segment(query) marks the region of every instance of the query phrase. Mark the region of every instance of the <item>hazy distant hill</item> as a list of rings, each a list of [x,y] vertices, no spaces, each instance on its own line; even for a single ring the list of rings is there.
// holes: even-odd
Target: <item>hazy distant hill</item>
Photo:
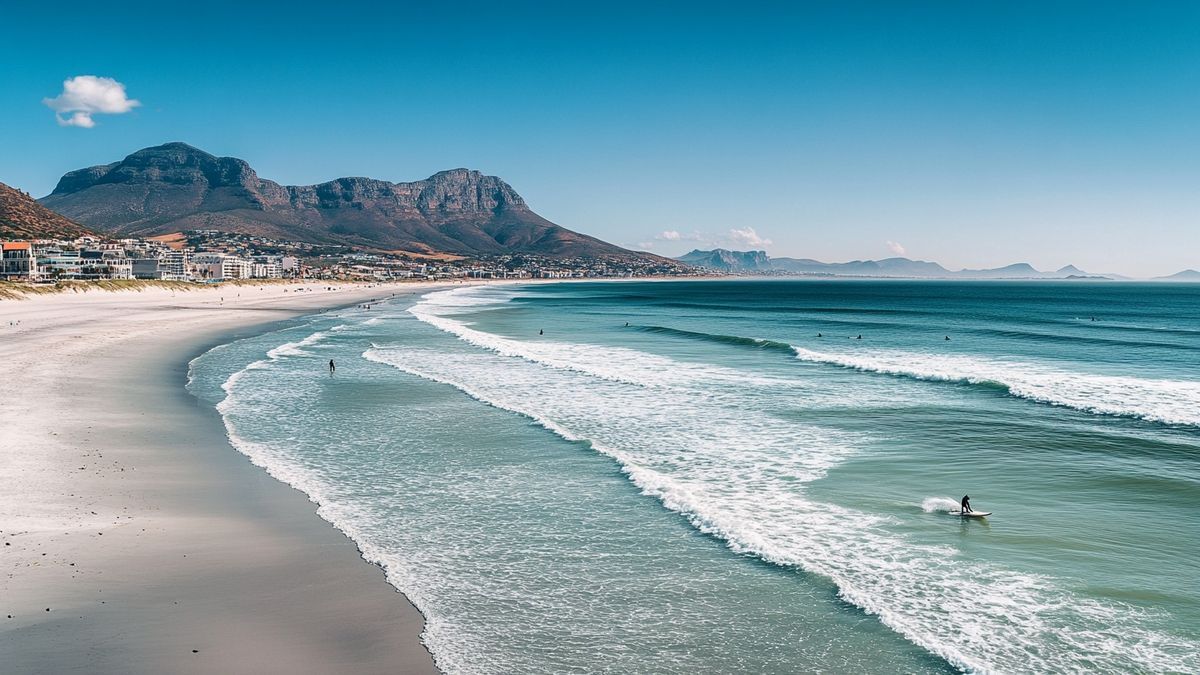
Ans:
[[[898,257],[879,260],[861,260],[842,263],[828,263],[810,259],[785,258],[771,258],[763,251],[740,252],[716,249],[712,251],[695,250],[676,259],[693,265],[719,271],[734,272],[795,274],[870,277],[920,278],[1027,279],[1058,279],[1090,277],[1087,273],[1070,264],[1054,272],[1041,272],[1026,263],[1019,263],[1000,268],[952,271],[937,263]]]
[[[81,235],[95,234],[83,226],[44,207],[29,196],[0,182],[0,239],[6,240],[51,239],[73,239]]]
[[[421,181],[397,183],[358,177],[342,178],[312,186],[284,186],[259,177],[243,159],[217,157],[182,143],[171,143],[138,151],[118,162],[67,173],[42,204],[99,230],[125,235],[150,236],[192,229],[212,229],[315,243],[337,243],[381,250],[467,254],[531,253],[558,257],[653,258],[563,228],[533,213],[518,194],[501,179],[465,169],[446,170]]]
[[[877,261],[870,260],[841,263],[826,263],[809,259],[773,258],[771,262],[771,269],[782,272],[808,274],[828,274],[854,276],[938,277],[951,275],[952,273],[936,263],[899,258],[890,258]]]
[[[1159,280],[1182,281],[1200,281],[1200,271],[1192,269],[1187,269],[1171,275],[1156,278]]]
[[[989,269],[965,269],[958,272],[957,276],[986,279],[991,278],[995,279],[1010,278],[1027,278],[1064,277],[1071,275],[1062,275],[1041,272],[1028,263],[1016,263],[1004,267]]]

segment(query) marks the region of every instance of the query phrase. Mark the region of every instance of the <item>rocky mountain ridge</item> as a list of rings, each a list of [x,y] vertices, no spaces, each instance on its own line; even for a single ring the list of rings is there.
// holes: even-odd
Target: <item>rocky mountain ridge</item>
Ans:
[[[149,236],[196,229],[210,229],[320,244],[343,244],[372,250],[479,255],[522,253],[557,257],[626,258],[656,258],[649,254],[636,253],[554,224],[533,212],[511,186],[497,177],[466,169],[445,170],[421,181],[397,183],[362,177],[345,177],[314,185],[285,186],[258,176],[245,160],[229,157],[218,157],[183,143],[170,143],[135,152],[119,162],[68,172],[41,204],[106,233],[131,236]]]
[[[707,269],[729,272],[750,272],[761,271],[769,269],[769,258],[764,251],[752,251],[742,252],[723,249],[716,249],[709,251],[696,250],[675,259],[686,264]]]

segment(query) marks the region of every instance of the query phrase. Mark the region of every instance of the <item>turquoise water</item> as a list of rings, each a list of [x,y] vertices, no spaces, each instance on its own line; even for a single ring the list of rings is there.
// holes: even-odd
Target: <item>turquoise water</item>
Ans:
[[[193,362],[190,389],[220,410],[236,447],[278,477],[306,491],[427,616],[426,644],[448,672],[1198,672],[1200,664],[1200,286],[1138,284],[767,280],[581,283],[460,289],[304,319],[273,332],[218,347]],[[990,519],[964,521],[946,513],[965,492]]]

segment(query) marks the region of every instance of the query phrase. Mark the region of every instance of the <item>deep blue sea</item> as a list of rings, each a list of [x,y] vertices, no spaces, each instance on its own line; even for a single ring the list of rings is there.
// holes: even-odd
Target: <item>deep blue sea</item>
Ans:
[[[347,533],[428,618],[424,639],[441,668],[452,673],[593,673],[1200,672],[1200,285],[1075,282],[737,280],[536,284],[461,288],[299,319],[268,333],[217,347],[192,362],[190,389],[221,412],[235,448],[320,503],[320,514]],[[965,493],[986,520],[949,515]]]

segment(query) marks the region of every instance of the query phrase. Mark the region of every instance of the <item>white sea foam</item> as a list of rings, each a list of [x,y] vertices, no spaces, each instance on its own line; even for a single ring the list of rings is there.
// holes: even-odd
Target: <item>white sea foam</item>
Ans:
[[[215,406],[221,415],[231,445],[274,478],[301,491],[318,506],[317,513],[354,541],[364,559],[383,568],[388,582],[398,589],[425,614],[425,630],[422,636],[433,654],[439,657],[439,665],[456,663],[462,647],[455,643],[453,634],[439,616],[428,614],[424,586],[415,582],[405,557],[376,545],[370,531],[372,520],[364,515],[353,501],[332,499],[336,490],[322,473],[300,463],[279,443],[254,441],[239,433],[237,420],[239,414],[254,414],[257,407],[253,399],[259,390],[238,385],[256,372],[270,369],[287,357],[306,355],[302,348],[312,346],[329,336],[329,332],[345,330],[351,326],[344,324],[325,331],[315,332],[301,340],[284,343],[267,351],[267,358],[257,360],[230,374],[221,386],[226,396]]]
[[[799,347],[793,347],[799,359],[810,362],[830,364],[858,370],[925,380],[977,384],[989,384],[1002,387],[1014,396],[1092,413],[1134,417],[1168,424],[1200,426],[1200,382],[1091,374],[1071,371],[1044,364],[996,360],[971,356],[904,352],[874,351],[853,354],[815,351]]]
[[[317,331],[297,341],[286,342],[268,350],[265,354],[267,358],[254,361],[246,366],[241,370],[232,373],[222,385],[222,389],[227,396],[216,405],[218,411],[224,413],[235,402],[231,395],[237,383],[251,371],[263,369],[285,357],[310,356],[312,353],[303,349],[315,345],[329,336],[331,332],[344,330],[348,328],[347,323],[332,327],[327,331]],[[189,363],[189,373],[192,367]]]
[[[429,293],[408,310],[415,317],[468,343],[494,352],[503,356],[517,357],[555,368],[574,371],[612,381],[651,387],[693,383],[698,376],[710,382],[771,384],[779,386],[798,385],[792,381],[758,377],[734,369],[706,365],[698,367],[675,360],[621,347],[601,347],[546,340],[532,342],[519,340],[477,330],[468,323],[453,316],[462,312],[505,303],[515,296],[511,293],[499,295],[490,290],[470,287]]]
[[[574,372],[484,354],[466,355],[424,350],[372,348],[364,356],[430,380],[449,384],[496,407],[522,414],[569,440],[590,442],[596,450],[616,458],[634,483],[671,509],[687,516],[697,528],[726,540],[731,549],[780,564],[795,565],[834,580],[845,599],[876,615],[907,638],[965,669],[979,672],[1104,670],[1185,670],[1196,646],[1140,626],[1143,616],[1132,607],[1077,598],[1050,579],[984,564],[974,564],[971,578],[955,574],[955,550],[916,544],[890,533],[881,518],[809,499],[802,488],[853,451],[848,436],[739,415],[660,392],[650,392],[609,381],[582,382]]]
[[[614,458],[642,491],[687,517],[698,529],[723,539],[731,549],[783,565],[794,565],[833,580],[843,598],[875,615],[906,638],[964,669],[975,672],[1196,671],[1199,645],[1150,627],[1156,619],[1129,605],[1075,596],[1057,580],[985,563],[973,563],[971,576],[956,574],[957,554],[954,549],[917,543],[890,530],[887,519],[810,499],[805,486],[853,453],[863,439],[855,435],[779,420],[762,411],[761,401],[773,391],[748,384],[716,399],[682,386],[647,388],[636,373],[648,356],[639,352],[583,345],[548,353],[543,342],[496,344],[495,339],[427,307],[412,314],[488,351],[468,352],[373,346],[363,356],[435,382],[448,384],[481,401],[523,415],[568,440],[581,441]],[[921,506],[940,511],[943,498],[930,498]]]
[[[324,331],[317,331],[298,341],[284,343],[268,351],[267,355],[271,360],[289,356],[309,356],[312,352],[305,351],[305,347],[313,346],[328,337],[331,332],[339,332],[348,328],[348,324],[341,324]]]

